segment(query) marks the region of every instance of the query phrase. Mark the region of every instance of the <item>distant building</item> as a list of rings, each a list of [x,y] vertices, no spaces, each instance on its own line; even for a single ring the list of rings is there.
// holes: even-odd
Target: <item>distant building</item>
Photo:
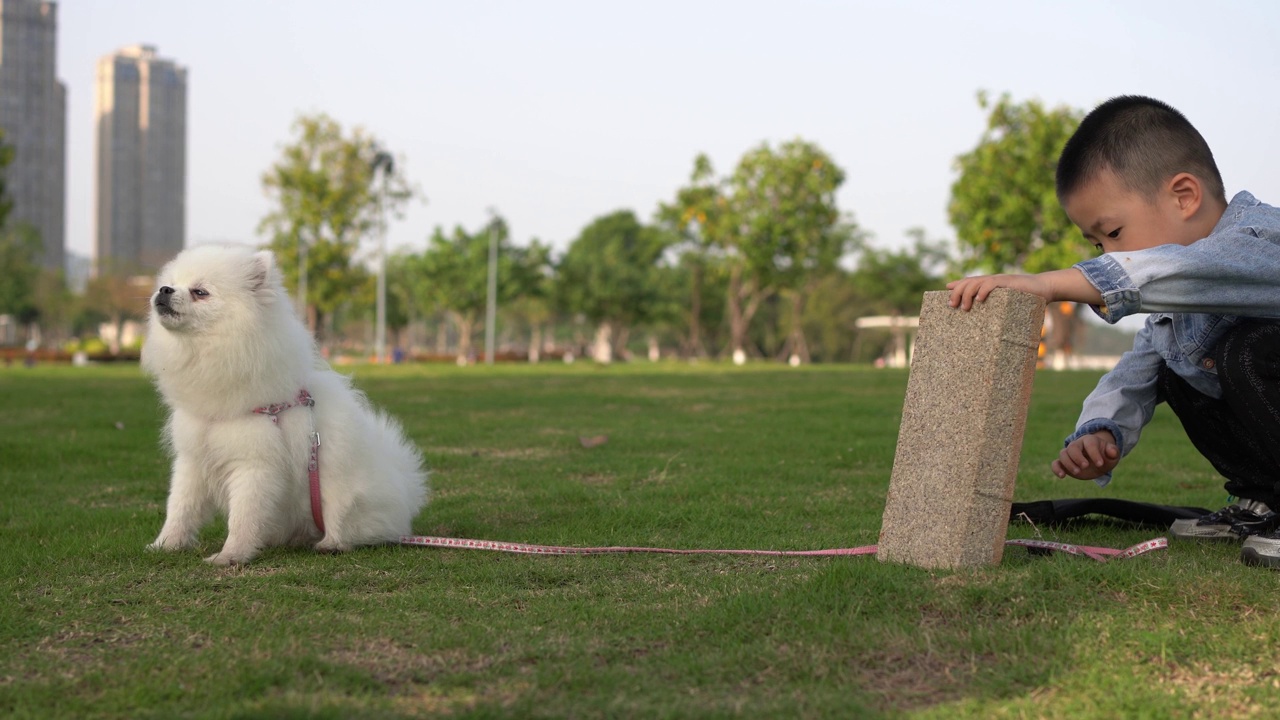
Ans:
[[[89,257],[68,250],[66,254],[66,287],[76,294],[83,294],[92,275],[93,260]]]
[[[100,270],[109,264],[128,272],[157,269],[183,249],[185,242],[185,163],[187,70],[171,61],[159,58],[153,46],[135,45],[102,58],[98,63],[95,117],[97,130],[96,205],[96,252]]]
[[[37,228],[43,243],[42,265],[51,269],[63,269],[65,252],[66,88],[56,77],[56,27],[57,3],[38,0],[0,0],[0,128],[4,133],[3,142],[14,148],[14,160],[4,171],[6,193],[13,204],[8,222],[25,222]]]

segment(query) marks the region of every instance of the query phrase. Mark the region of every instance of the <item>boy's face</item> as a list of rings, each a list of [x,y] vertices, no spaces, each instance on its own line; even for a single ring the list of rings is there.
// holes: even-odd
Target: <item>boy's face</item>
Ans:
[[[1082,231],[1086,239],[1102,252],[1123,252],[1139,250],[1166,244],[1189,244],[1199,239],[1199,235],[1185,221],[1176,195],[1163,189],[1152,199],[1129,189],[1109,170],[1103,170],[1096,178],[1060,201],[1068,216]]]

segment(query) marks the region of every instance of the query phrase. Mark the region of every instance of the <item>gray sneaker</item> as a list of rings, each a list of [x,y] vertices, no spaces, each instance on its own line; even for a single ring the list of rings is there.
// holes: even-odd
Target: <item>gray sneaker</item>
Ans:
[[[1262,566],[1280,569],[1280,530],[1274,530],[1268,533],[1251,536],[1244,541],[1241,552],[1241,559],[1245,564]]]
[[[1180,519],[1173,522],[1170,529],[1172,537],[1183,540],[1226,540],[1237,541],[1243,538],[1270,532],[1280,523],[1280,515],[1273,511],[1264,503],[1255,500],[1241,499],[1235,503],[1198,519]],[[1280,553],[1280,540],[1277,539],[1277,552]],[[1279,553],[1276,560],[1280,561]]]

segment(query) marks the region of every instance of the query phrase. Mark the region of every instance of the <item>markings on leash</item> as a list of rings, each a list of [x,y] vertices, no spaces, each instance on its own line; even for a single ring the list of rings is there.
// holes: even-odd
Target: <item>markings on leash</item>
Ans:
[[[813,550],[698,549],[682,549],[620,546],[596,547],[578,547],[543,545],[433,536],[402,536],[399,541],[400,545],[465,549],[473,549],[535,555],[582,555],[639,553],[689,555],[703,554],[800,557],[817,556],[854,556],[875,554],[878,546],[870,545],[857,547]],[[1112,558],[1125,559],[1168,547],[1168,540],[1161,536],[1123,549],[1089,546],[1033,539],[1007,539],[1005,545],[1020,546],[1034,550],[1055,551],[1087,557],[1102,562]]]

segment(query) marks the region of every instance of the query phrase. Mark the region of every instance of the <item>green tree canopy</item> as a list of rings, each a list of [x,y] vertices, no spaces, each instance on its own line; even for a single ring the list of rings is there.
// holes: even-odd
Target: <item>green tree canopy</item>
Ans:
[[[39,263],[42,247],[38,233],[28,225],[21,224],[14,228],[0,228],[0,314],[11,314],[23,322],[32,322],[38,314],[35,302],[35,294],[41,271]]]
[[[558,267],[558,295],[561,305],[570,312],[580,313],[597,326],[597,345],[608,342],[623,346],[629,329],[638,324],[648,321],[657,309],[660,284],[654,269],[672,240],[670,236],[655,227],[642,225],[631,210],[622,210],[593,220],[569,246]]]
[[[269,236],[269,247],[278,255],[287,287],[296,294],[300,283],[304,283],[308,315],[314,314],[314,330],[319,333],[324,315],[333,313],[367,280],[367,273],[354,262],[360,241],[376,228],[384,211],[398,217],[404,205],[418,194],[401,173],[391,173],[375,184],[374,160],[380,152],[377,140],[359,127],[347,134],[337,121],[324,114],[299,117],[293,126],[294,141],[283,148],[281,157],[262,177],[263,188],[275,207],[259,224],[259,232]]]
[[[14,160],[14,148],[5,141],[5,130],[0,127],[0,229],[6,227],[7,219],[12,207],[12,202],[8,194],[5,168]]]
[[[924,292],[937,289],[949,258],[948,248],[944,241],[926,239],[925,231],[921,228],[911,228],[906,233],[913,241],[910,247],[897,250],[876,248],[869,245],[863,248],[851,277],[862,299],[860,303],[868,314],[916,316],[921,308]]]
[[[845,173],[819,146],[798,138],[781,144],[776,151],[765,142],[743,156],[729,181],[725,239],[731,264],[729,307],[733,351],[744,351],[747,328],[761,301],[780,288],[791,296],[792,329],[792,351],[807,356],[801,319],[805,290],[822,272],[829,271],[857,238],[856,226],[842,219],[834,194],[845,179]]]
[[[498,242],[497,297],[499,307],[535,289],[542,280],[542,274],[531,258],[542,258],[545,263],[546,249],[536,244],[526,248],[511,245],[508,225],[500,216],[473,234],[458,226],[447,236],[441,228],[435,229],[424,252],[409,263],[418,275],[420,291],[416,295],[419,307],[429,314],[434,308],[446,312],[454,322],[459,332],[459,357],[467,357],[470,352],[472,336],[479,325],[486,306],[489,251],[492,233],[496,233]]]
[[[688,304],[686,314],[687,337],[683,341],[687,354],[700,358],[707,354],[703,337],[702,320],[707,269],[713,253],[723,249],[727,202],[710,160],[704,153],[696,157],[688,185],[678,189],[673,202],[660,204],[656,220],[677,239],[677,250],[680,256],[679,267],[688,271]]]
[[[9,228],[6,223],[12,204],[6,191],[5,168],[12,162],[14,155],[13,147],[4,142],[4,131],[0,128],[0,314],[12,314],[24,322],[30,322],[37,313],[34,303],[34,293],[37,279],[40,274],[39,260],[42,249],[39,235],[29,226]]]
[[[510,302],[504,303],[500,309],[505,317],[524,323],[529,333],[529,360],[536,363],[540,357],[546,325],[554,318],[555,280],[551,247],[535,239],[517,255],[519,284],[518,293]]]
[[[990,111],[986,128],[976,148],[956,158],[959,176],[952,186],[949,216],[959,241],[962,269],[992,272],[1035,272],[1066,267],[1090,255],[1090,248],[1059,206],[1055,191],[1055,168],[1062,148],[1079,125],[1084,113],[1064,106],[1049,109],[1036,99],[1017,104],[1005,93],[993,105],[985,92],[978,94],[979,106]]]

